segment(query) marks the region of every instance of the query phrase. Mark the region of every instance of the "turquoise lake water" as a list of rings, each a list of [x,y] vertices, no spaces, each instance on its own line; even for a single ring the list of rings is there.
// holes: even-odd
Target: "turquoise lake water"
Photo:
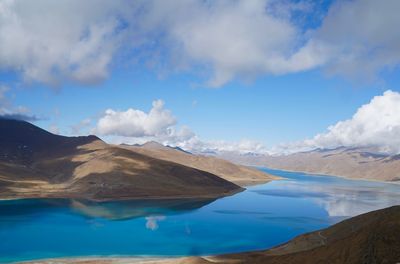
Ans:
[[[348,180],[336,177],[311,175],[266,169],[261,169],[273,174],[285,177],[286,179],[252,187],[236,195],[215,200],[170,201],[131,201],[96,203],[84,201],[57,199],[0,201],[0,262],[8,262],[44,258],[82,256],[164,256],[203,255],[263,249],[278,245],[300,234],[326,227],[346,218],[377,209],[400,204],[400,185],[368,181]]]

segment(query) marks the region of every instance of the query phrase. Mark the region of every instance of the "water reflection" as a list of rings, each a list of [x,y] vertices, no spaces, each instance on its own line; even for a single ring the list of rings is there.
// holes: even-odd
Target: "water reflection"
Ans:
[[[143,217],[152,217],[160,215],[169,215],[182,213],[200,208],[207,205],[216,199],[188,199],[184,200],[180,199],[155,200],[129,200],[110,202],[97,202],[85,200],[57,199],[42,199],[38,200],[32,199],[23,199],[19,200],[0,201],[0,215],[2,222],[6,219],[19,219],[24,218],[31,219],[36,216],[39,217],[44,214],[50,214],[65,211],[66,208],[86,218],[101,218],[109,220],[125,220]],[[161,220],[159,216],[157,220]]]
[[[158,223],[166,219],[166,216],[160,215],[156,215],[154,216],[150,216],[145,218],[146,220],[146,225],[145,225],[147,229],[149,229],[153,231],[157,230],[159,226]]]
[[[311,176],[306,174],[278,171],[280,175],[287,178],[286,180],[274,182],[274,184],[269,186],[267,184],[268,189],[259,189],[251,190],[257,194],[270,196],[296,198],[301,198],[311,200],[315,203],[323,207],[331,217],[351,217],[374,210],[399,204],[400,192],[400,185],[381,182],[375,182],[359,180],[348,180],[336,177],[324,176]]]
[[[304,190],[304,191],[299,190],[281,189],[277,189],[275,190],[256,190],[252,191],[262,195],[275,196],[293,198],[302,198],[307,197],[311,198],[312,197],[319,198],[323,198],[328,197],[328,195],[324,193],[309,191]]]

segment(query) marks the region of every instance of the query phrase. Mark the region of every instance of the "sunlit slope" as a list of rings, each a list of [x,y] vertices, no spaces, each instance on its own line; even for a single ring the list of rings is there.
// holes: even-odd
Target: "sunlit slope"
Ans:
[[[179,149],[168,147],[155,142],[149,142],[140,146],[130,146],[124,145],[123,147],[134,151],[140,153],[160,159],[169,161],[192,167],[201,170],[207,171],[227,180],[233,182],[238,185],[243,186],[265,183],[278,178],[278,177],[268,174],[256,169],[245,166],[235,164],[226,160],[214,157],[201,155],[192,154]]]
[[[27,122],[12,120],[0,119],[0,198],[31,197],[56,197],[85,198],[97,200],[141,198],[206,198],[218,197],[231,194],[242,190],[240,187],[211,173],[175,163],[155,158],[115,146],[108,145],[95,136],[81,137],[65,137],[52,134]]]

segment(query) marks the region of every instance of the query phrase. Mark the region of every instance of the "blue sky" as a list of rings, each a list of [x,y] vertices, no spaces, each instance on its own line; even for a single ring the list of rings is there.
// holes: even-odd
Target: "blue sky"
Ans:
[[[32,50],[46,42],[31,37],[21,38],[31,49],[4,45],[4,51],[0,52],[0,82],[3,89],[3,113],[19,112],[39,118],[35,124],[58,133],[69,135],[95,133],[113,142],[116,138],[130,142],[152,139],[179,145],[179,136],[165,136],[171,127],[178,133],[182,126],[187,126],[197,139],[203,142],[223,141],[227,144],[245,139],[257,142],[269,148],[282,143],[298,142],[327,131],[328,127],[340,121],[351,119],[361,106],[369,103],[374,96],[382,96],[386,90],[399,91],[399,49],[390,44],[393,38],[368,33],[346,39],[353,30],[368,30],[377,25],[390,32],[393,20],[376,24],[371,17],[351,22],[364,24],[352,26],[343,32],[334,26],[336,20],[356,19],[351,16],[337,15],[349,10],[356,12],[362,17],[367,6],[381,14],[397,5],[396,1],[383,1],[381,5],[371,0],[363,6],[360,1],[254,1],[262,4],[251,6],[223,1],[206,8],[217,29],[220,17],[226,17],[226,21],[238,23],[238,30],[255,29],[253,33],[242,33],[249,41],[239,42],[234,31],[231,35],[223,20],[221,32],[216,32],[201,20],[202,1],[191,1],[189,5],[175,0],[170,3],[200,17],[192,21],[187,17],[172,19],[161,1],[152,1],[156,12],[132,18],[113,5],[117,14],[127,21],[106,31],[111,23],[100,10],[92,15],[96,18],[76,25],[77,33],[87,32],[78,44],[62,35],[54,34],[46,43],[54,41],[58,48],[49,48],[36,54]],[[157,98],[165,102],[164,107],[174,119],[157,125],[157,131],[138,133],[121,132],[121,128],[134,130],[138,128],[113,123],[113,129],[103,130],[97,126],[108,108],[121,113],[131,109],[148,113]],[[27,16],[35,17],[35,9],[20,2],[6,7],[23,19]],[[37,38],[43,32],[55,30],[38,16],[34,21],[33,31],[37,31]],[[259,6],[272,9],[270,2],[279,7],[273,14],[266,15],[256,10]],[[5,39],[15,24],[11,23],[0,27],[0,38]],[[188,40],[181,22],[187,22],[191,34],[198,29],[199,35],[191,35]],[[139,23],[150,18],[158,23],[146,25],[145,29],[137,29]],[[210,38],[217,35],[216,40],[192,40],[203,34]],[[69,21],[50,16],[60,27]],[[56,7],[43,1],[42,6],[63,13]],[[89,120],[78,130],[71,130],[83,120]],[[58,43],[68,43],[77,51],[69,53],[69,47]],[[132,39],[144,37],[137,42],[145,44],[132,45]],[[80,9],[79,2],[64,3]],[[8,20],[7,14],[0,11],[0,19]],[[107,32],[96,40],[96,31]],[[231,46],[236,48],[233,53],[223,52]],[[100,27],[92,31],[99,19],[103,21]],[[90,49],[96,51],[87,55],[81,50]],[[359,43],[367,43],[366,47],[360,51]],[[277,26],[289,34],[276,32]],[[18,56],[14,54],[27,54],[28,58]],[[219,40],[218,33],[227,35]],[[254,13],[254,19],[244,12]],[[167,20],[165,28],[159,24]],[[119,39],[117,44],[108,39]],[[273,28],[263,32],[272,23]],[[268,34],[266,38],[257,35]],[[39,62],[32,62],[37,56]],[[389,123],[390,127],[400,125]],[[208,51],[215,47],[215,52]]]

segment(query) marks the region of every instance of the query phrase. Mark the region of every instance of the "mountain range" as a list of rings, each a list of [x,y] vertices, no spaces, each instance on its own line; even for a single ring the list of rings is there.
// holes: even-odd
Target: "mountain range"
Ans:
[[[141,148],[134,148],[107,144],[96,136],[69,137],[52,134],[30,123],[24,121],[5,119],[0,119],[0,198],[81,198],[93,200],[139,199],[190,198],[214,198],[232,194],[242,191],[242,187],[230,181],[233,176],[228,177],[229,169],[241,171],[240,177],[251,179],[260,178],[265,182],[275,178],[253,169],[212,158],[206,158],[210,163],[216,166],[220,163],[224,163],[224,169],[218,170],[204,163],[201,168],[189,162],[186,165],[183,159],[181,163],[173,162],[174,158],[168,158],[168,155],[182,156],[184,152],[176,149],[167,148],[163,151],[159,150],[157,155],[152,155],[147,145]],[[159,158],[163,154],[163,159]]]
[[[396,182],[400,182],[400,155],[391,155],[377,152],[370,148],[340,147],[333,149],[316,149],[311,151],[294,153],[287,155],[279,155],[275,156],[269,155],[249,153],[245,154],[239,154],[235,152],[219,152],[216,156],[239,164],[255,166],[262,166],[274,169],[303,172],[314,174],[330,175],[351,178]]]

